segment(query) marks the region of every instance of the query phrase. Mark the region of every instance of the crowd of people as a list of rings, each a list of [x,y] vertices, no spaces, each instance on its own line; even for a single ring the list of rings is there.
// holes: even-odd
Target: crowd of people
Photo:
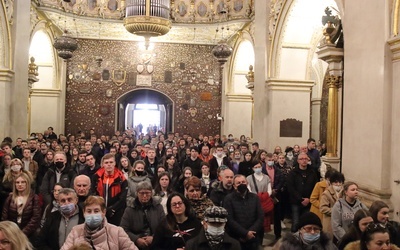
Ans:
[[[277,146],[270,152],[260,148],[257,142],[250,143],[246,137],[196,135],[156,132],[151,130],[146,134],[136,134],[134,130],[116,131],[114,136],[98,135],[92,128],[88,135],[80,132],[75,135],[56,135],[50,126],[44,133],[33,133],[28,140],[5,137],[1,144],[0,159],[0,208],[2,212],[0,227],[0,246],[9,246],[3,249],[144,249],[260,249],[265,233],[273,231],[278,249],[393,249],[400,244],[400,233],[398,223],[389,220],[389,206],[382,201],[375,201],[369,209],[358,199],[358,185],[354,182],[346,182],[343,174],[321,162],[321,158],[326,152],[324,144],[311,138],[303,145]],[[291,223],[290,232],[282,233],[289,219]],[[21,241],[14,241],[17,234]]]

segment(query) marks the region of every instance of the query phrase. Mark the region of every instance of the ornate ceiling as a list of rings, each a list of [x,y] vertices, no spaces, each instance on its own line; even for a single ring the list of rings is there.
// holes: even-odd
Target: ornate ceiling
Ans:
[[[160,42],[179,43],[202,44],[215,44],[223,38],[228,39],[238,32],[250,21],[254,14],[254,0],[170,0],[172,27],[169,33],[163,36],[152,38],[151,41]],[[124,29],[123,22],[126,0],[70,0],[69,3],[62,0],[32,0],[33,7],[60,30],[67,30],[73,36],[80,38],[124,40],[138,41],[145,40],[141,37],[133,35]]]

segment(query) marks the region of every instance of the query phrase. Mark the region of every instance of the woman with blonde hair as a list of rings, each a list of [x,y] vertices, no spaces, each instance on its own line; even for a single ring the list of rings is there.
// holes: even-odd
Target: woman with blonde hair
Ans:
[[[9,196],[6,201],[3,208],[2,215],[1,219],[15,222],[28,238],[32,238],[40,224],[41,215],[41,211],[39,201],[39,197],[34,192],[31,188],[31,179],[26,173],[22,173],[16,177],[13,188],[13,192]]]
[[[82,243],[92,247],[92,249],[115,250],[139,250],[130,239],[124,230],[120,227],[108,223],[106,217],[106,207],[104,199],[99,196],[89,196],[84,203],[84,211],[85,223],[75,226],[69,234],[65,242],[61,248],[61,250],[69,250],[75,245]]]
[[[31,179],[31,184],[33,179],[31,172],[27,171],[22,167],[23,165],[21,160],[17,158],[15,158],[11,160],[10,167],[10,171],[7,172],[4,177],[2,181],[3,192],[7,193],[7,195],[12,192],[13,188],[13,184],[15,179],[19,174],[24,173],[28,175]]]
[[[14,222],[8,221],[3,221],[1,222],[0,223],[0,241],[4,247],[3,249],[18,250],[32,250],[33,248],[31,244],[26,236],[19,228]]]

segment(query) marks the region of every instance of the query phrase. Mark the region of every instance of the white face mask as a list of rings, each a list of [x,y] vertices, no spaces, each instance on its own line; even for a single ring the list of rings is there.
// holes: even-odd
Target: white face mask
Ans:
[[[293,155],[292,153],[288,153],[287,156],[287,157],[290,161],[291,159],[292,161]]]
[[[335,192],[339,193],[342,189],[342,186],[339,186],[333,185],[333,190],[334,188]]]
[[[268,161],[267,164],[268,166],[272,167],[274,165],[274,161]]]
[[[20,171],[22,167],[21,165],[13,165],[12,167],[11,165],[11,170],[15,172]]]
[[[215,236],[224,234],[224,227],[225,225],[218,227],[212,226],[208,224],[207,227],[207,231],[210,235]]]

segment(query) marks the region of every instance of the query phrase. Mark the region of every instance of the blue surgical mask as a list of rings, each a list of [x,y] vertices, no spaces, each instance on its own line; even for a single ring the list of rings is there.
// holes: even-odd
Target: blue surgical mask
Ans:
[[[307,244],[311,244],[316,242],[320,237],[320,233],[316,234],[306,233],[302,233],[302,237],[304,242]]]
[[[274,161],[267,161],[267,165],[271,167],[272,166],[274,165]]]
[[[253,169],[255,174],[261,174],[262,173],[262,169],[260,168],[255,168]]]
[[[67,215],[71,215],[75,210],[75,205],[74,203],[71,203],[63,205],[60,206],[60,210],[63,214]]]
[[[86,214],[85,217],[85,223],[91,228],[96,228],[102,224],[103,218],[102,214],[98,213],[94,213],[96,214]]]

